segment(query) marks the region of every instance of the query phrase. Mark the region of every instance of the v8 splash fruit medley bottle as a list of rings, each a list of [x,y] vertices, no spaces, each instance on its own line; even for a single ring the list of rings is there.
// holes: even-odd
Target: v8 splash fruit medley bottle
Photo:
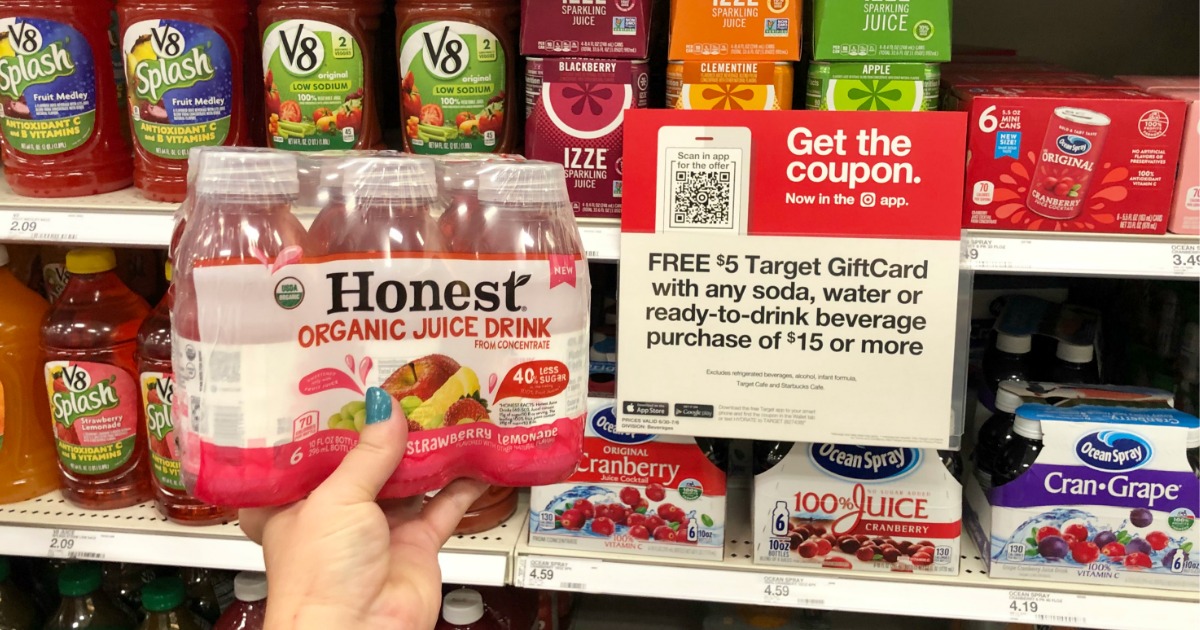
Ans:
[[[43,317],[50,307],[45,300],[22,284],[7,267],[9,259],[6,247],[0,243],[0,303],[0,504],[26,500],[43,494],[60,486],[45,390],[40,381],[40,353],[36,341]]]
[[[188,149],[195,146],[247,144],[250,140],[242,78],[248,15],[244,0],[119,0],[120,35],[119,42],[128,89],[128,111],[135,149],[135,184],[149,199],[179,203],[186,195]]]
[[[396,7],[402,118],[406,148],[415,153],[440,154],[459,152],[512,152],[519,142],[517,117],[518,107],[516,39],[519,23],[517,0],[436,0],[429,2],[405,2]]]
[[[101,509],[125,507],[148,500],[151,496],[148,478],[143,410],[138,397],[136,354],[137,328],[149,313],[147,304],[120,281],[115,272],[116,258],[111,248],[86,248],[71,250],[67,256],[67,270],[70,275],[65,290],[53,306],[42,327],[42,346],[47,390],[58,449],[59,466],[65,485],[64,496],[79,506]]]
[[[267,0],[260,5],[258,15],[261,32],[267,135],[271,147],[304,151],[373,148],[382,143],[376,107],[373,53],[383,8],[382,0]]]
[[[177,433],[174,429],[172,410],[174,399],[174,375],[171,363],[170,307],[174,300],[174,290],[170,288],[138,331],[138,358],[141,399],[145,412],[152,484],[158,509],[165,516],[173,521],[185,524],[200,525],[228,522],[236,517],[235,511],[205,504],[188,495],[182,479]],[[165,276],[169,282],[172,277],[172,265],[167,263]]]
[[[17,194],[40,197],[64,197],[96,194],[126,187],[133,181],[128,140],[122,132],[122,116],[117,97],[117,85],[109,51],[110,6],[109,2],[66,0],[2,0],[0,4],[0,126],[3,137],[3,160],[6,180]]]

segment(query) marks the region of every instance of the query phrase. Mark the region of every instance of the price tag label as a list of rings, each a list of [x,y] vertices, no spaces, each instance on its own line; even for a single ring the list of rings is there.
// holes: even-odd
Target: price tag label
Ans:
[[[526,588],[535,588],[557,590],[580,591],[587,590],[589,580],[593,573],[599,569],[601,563],[576,559],[566,560],[542,557],[525,558],[522,574],[523,584]]]
[[[619,250],[620,230],[615,226],[611,227],[579,226],[579,232],[582,239],[586,255],[589,259],[606,260],[616,260],[619,256]]]
[[[1171,245],[1169,262],[1173,273],[1177,275],[1195,275],[1200,274],[1200,243],[1193,244],[1175,244]]]
[[[49,533],[46,549],[46,557],[66,559],[103,560],[107,557],[101,550],[106,545],[106,541],[114,541],[116,535],[66,529],[52,529]]]
[[[6,238],[14,240],[63,240],[53,236],[56,224],[54,220],[55,214],[23,211],[0,212],[0,238]]]
[[[1088,602],[1081,596],[1077,602],[1066,602],[1065,599],[1071,596],[1061,594],[1035,591],[1014,591],[1008,591],[1004,606],[1008,618],[1013,621],[1037,624],[1074,626],[1087,625],[1084,616],[1077,613],[1087,608]]]
[[[767,605],[826,608],[825,589],[833,587],[833,580],[816,579],[797,576],[777,575],[762,575],[753,588],[757,589],[758,600]]]
[[[1025,250],[1025,255],[1018,255],[1022,250],[1022,245],[1029,245],[1031,241],[1016,241],[973,237],[964,240],[962,250],[962,262],[965,267],[976,270],[1010,270],[1031,268],[1029,252]]]

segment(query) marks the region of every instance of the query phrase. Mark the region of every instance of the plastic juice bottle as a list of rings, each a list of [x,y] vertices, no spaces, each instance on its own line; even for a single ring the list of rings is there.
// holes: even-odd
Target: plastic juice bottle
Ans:
[[[234,591],[236,600],[221,616],[214,626],[214,630],[260,630],[264,627],[268,595],[267,580],[265,573],[249,572],[241,572],[234,578]]]
[[[39,255],[45,296],[50,303],[54,303],[65,289],[68,276],[65,263],[66,254],[70,248],[54,246],[41,246],[39,250]]]
[[[983,362],[983,368],[989,392],[995,393],[1000,382],[1007,380],[1029,380],[1032,340],[1031,335],[1014,335],[997,331],[993,344],[988,349]]]
[[[478,172],[488,164],[504,158],[491,154],[457,154],[436,159],[440,177],[442,194],[440,202],[441,213],[438,218],[440,230],[449,250],[456,253],[472,253],[476,251],[476,239],[486,228],[487,219],[482,210],[478,195]]]
[[[1082,345],[1059,341],[1056,348],[1056,360],[1052,373],[1052,380],[1062,383],[1085,384],[1096,384],[1100,382],[1094,360],[1094,348],[1091,344]]]
[[[998,459],[992,478],[993,487],[999,487],[1014,480],[1030,468],[1035,462],[1044,446],[1042,440],[1043,435],[1040,421],[1022,417],[1018,415],[1014,420],[1013,429],[1013,436]]]
[[[70,276],[65,290],[52,307],[42,326],[42,346],[46,383],[64,485],[64,497],[82,507],[100,509],[126,507],[151,499],[143,411],[137,394],[136,331],[149,312],[148,304],[122,284],[115,272],[116,258],[109,248],[83,248],[69,251],[66,262]]]
[[[122,120],[109,45],[110,4],[106,2],[80,2],[76,0],[4,0],[0,2],[0,75],[10,78],[0,93],[0,107],[4,107],[0,127],[4,136],[3,157],[5,178],[16,194],[40,197],[62,197],[91,195],[127,187],[133,182],[129,143],[122,131]],[[29,132],[40,127],[55,129],[53,139],[39,138]]]
[[[210,623],[215,623],[220,616],[222,610],[234,602],[234,591],[233,576],[227,572],[200,568],[180,567],[180,577],[184,583],[190,608],[199,617]]]
[[[144,586],[158,577],[158,568],[147,565],[130,563],[103,563],[102,568],[102,586],[105,593],[114,601],[136,616],[141,614],[142,609],[141,600],[141,594]]]
[[[334,253],[367,252],[438,252],[445,251],[437,227],[431,216],[431,208],[438,196],[434,164],[429,158],[386,157],[367,157],[347,159],[342,169],[342,197],[349,210],[342,221],[330,223],[325,244],[316,244],[315,248]]]
[[[0,556],[0,629],[7,630],[33,630],[41,627],[41,617],[33,599],[14,584],[10,578],[11,570],[10,560],[6,557]]]
[[[140,390],[145,411],[152,477],[156,506],[161,513],[174,522],[191,525],[205,525],[232,521],[236,515],[234,510],[208,505],[190,496],[184,486],[180,471],[179,447],[174,429],[171,409],[174,399],[174,375],[171,363],[171,342],[170,309],[175,293],[170,289],[143,323],[138,333],[138,353]],[[172,276],[172,264],[167,262],[165,277],[169,283]]]
[[[59,606],[45,626],[43,630],[133,630],[137,623],[131,614],[116,603],[101,589],[101,567],[94,563],[78,563],[65,566],[59,574],[58,583],[61,600]]]
[[[485,615],[485,609],[482,597],[479,592],[472,589],[461,588],[450,592],[443,599],[441,618],[436,626],[436,630],[499,630],[499,627],[491,617]]]
[[[383,0],[265,0],[260,3],[258,17],[261,33],[267,131],[268,143],[275,148],[301,151],[382,148],[382,140],[376,107],[375,72],[377,65],[373,58],[383,10]],[[336,82],[311,82],[313,76],[331,76],[339,78]]]
[[[230,351],[240,345],[259,347],[291,340],[284,327],[266,313],[250,321],[234,320],[215,301],[201,305],[197,299],[197,264],[242,264],[248,275],[240,287],[222,289],[245,295],[258,293],[270,295],[278,280],[262,269],[300,258],[307,252],[307,233],[291,211],[299,189],[295,157],[284,152],[245,148],[202,151],[194,191],[194,206],[175,253],[172,323],[176,397],[185,397],[191,382],[182,376],[182,369],[196,370],[197,353],[205,343],[220,342]],[[191,421],[184,405],[172,407],[175,428],[183,428],[181,460],[184,482],[195,497],[240,497],[240,479],[205,477],[214,486],[195,485],[202,460],[238,468],[246,475],[265,474],[275,462],[244,462],[238,449],[214,449],[211,454],[200,454],[198,435],[186,431]],[[205,311],[206,333],[200,329],[202,305]],[[214,330],[222,330],[221,339],[213,339]]]
[[[541,255],[582,255],[583,249],[578,234],[557,218],[564,206],[569,208],[570,204],[561,165],[543,162],[506,161],[488,165],[479,173],[478,194],[486,226],[477,237],[475,251],[482,253]]]
[[[250,131],[246,123],[247,109],[243,93],[243,71],[248,14],[244,0],[119,0],[120,42],[128,88],[128,113],[135,143],[135,185],[150,199],[171,202],[183,201],[187,186],[188,151],[192,146],[248,144]]]
[[[42,320],[49,307],[46,301],[22,284],[8,269],[8,253],[6,247],[0,243],[0,320],[0,504],[26,500],[53,490],[60,485],[45,389],[39,381],[40,352],[35,342]]]
[[[187,607],[185,585],[179,577],[161,577],[147,584],[142,591],[142,604],[146,614],[145,618],[138,626],[138,630],[208,630],[210,625],[198,617]]]
[[[406,150],[423,154],[443,154],[461,152],[512,152],[520,141],[518,129],[521,107],[518,79],[517,35],[519,28],[519,3],[515,0],[427,0],[422,2],[401,2],[396,9],[401,108]]]
[[[995,412],[980,428],[977,436],[974,454],[976,476],[982,488],[987,491],[992,485],[992,478],[1001,457],[1013,437],[1013,426],[1016,410],[1023,402],[1020,396],[1000,388],[995,395]]]

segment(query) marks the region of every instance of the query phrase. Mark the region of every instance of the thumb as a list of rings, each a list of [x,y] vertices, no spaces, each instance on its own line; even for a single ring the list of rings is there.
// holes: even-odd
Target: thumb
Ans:
[[[313,496],[339,503],[350,504],[364,502],[373,502],[381,489],[400,464],[406,449],[408,434],[408,421],[400,405],[386,391],[372,386],[366,393],[366,423],[360,434],[358,444],[348,453],[335,471],[314,491]]]

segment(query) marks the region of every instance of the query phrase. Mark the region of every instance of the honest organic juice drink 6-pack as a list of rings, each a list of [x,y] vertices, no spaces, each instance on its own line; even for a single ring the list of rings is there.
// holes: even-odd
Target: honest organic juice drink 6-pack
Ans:
[[[981,87],[955,89],[951,96],[959,108],[968,112],[968,153],[964,197],[964,226],[973,228],[1159,234],[1166,230],[1186,112],[1185,102],[1130,89],[1014,88]]]
[[[871,60],[945,62],[951,60],[951,0],[813,0],[811,38],[814,59],[830,61],[845,60]]]
[[[299,187],[294,153],[224,149],[203,152],[194,191],[196,202],[177,251],[174,307],[175,427],[184,427],[182,473],[189,490],[202,501],[229,506],[280,504],[305,496],[336,467],[365,425],[364,392],[373,385],[384,389],[406,413],[410,429],[406,456],[380,496],[412,496],[435,490],[456,477],[468,476],[506,487],[556,482],[574,469],[580,454],[586,398],[589,277],[560,165],[534,161],[480,160],[473,193],[478,203],[459,215],[451,246],[434,216],[444,203],[432,158],[375,154],[347,157],[340,171],[340,192],[321,213],[332,213],[317,239],[306,233],[291,209]],[[474,215],[486,216],[486,229],[479,229]]]
[[[551,57],[556,56],[607,58],[645,59],[650,56],[650,40],[653,0],[521,0],[520,51],[522,55]]]
[[[791,62],[734,61],[672,61],[667,69],[666,107],[676,109],[703,110],[786,110],[792,107],[794,76]]]
[[[692,61],[718,59],[725,60],[799,61],[801,51],[801,0],[671,0],[669,58],[673,60],[687,60]]]
[[[609,59],[571,58],[529,58],[526,69],[526,125],[525,154],[532,159],[560,162],[565,169],[571,203],[576,216],[619,216],[621,207],[622,180],[623,118],[626,109],[647,107],[648,65],[645,61]]]

